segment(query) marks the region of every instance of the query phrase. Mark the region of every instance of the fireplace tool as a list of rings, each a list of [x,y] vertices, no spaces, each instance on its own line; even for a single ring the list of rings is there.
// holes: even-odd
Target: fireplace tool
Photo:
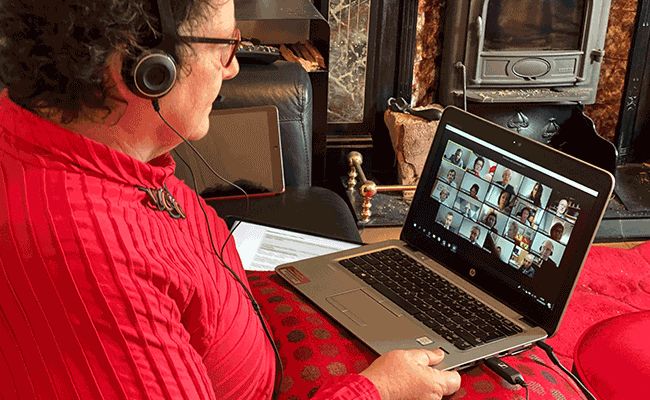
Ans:
[[[364,224],[370,222],[370,218],[372,214],[371,209],[372,205],[371,200],[374,195],[379,192],[412,191],[416,189],[416,185],[378,185],[374,182],[366,178],[362,168],[363,157],[359,152],[353,151],[347,154],[349,168],[347,186],[348,192],[353,192],[354,188],[357,184],[357,176],[361,184],[359,188],[359,193],[363,200],[360,214],[361,218],[360,222]]]
[[[441,119],[442,111],[438,109],[416,110],[411,107],[405,99],[401,97],[395,98],[390,97],[388,101],[388,107],[391,111],[405,113],[413,115],[424,119],[428,121],[436,121]]]
[[[359,211],[361,223],[368,223],[372,214],[371,208],[372,206],[371,200],[377,192],[415,191],[416,185],[378,185],[371,180],[367,179],[362,168],[363,157],[359,152],[353,151],[347,154],[348,167],[349,166],[347,185],[347,190],[352,194],[359,178],[360,185],[358,190],[362,200],[361,210]],[[388,101],[388,107],[391,111],[408,114],[422,118],[428,121],[435,121],[441,119],[442,111],[438,109],[414,110],[405,99],[401,97],[395,98],[391,97]]]

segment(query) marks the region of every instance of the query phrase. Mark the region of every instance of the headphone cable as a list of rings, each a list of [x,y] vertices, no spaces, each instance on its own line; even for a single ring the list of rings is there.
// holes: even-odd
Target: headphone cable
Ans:
[[[279,351],[273,339],[270,331],[261,313],[260,307],[250,291],[239,277],[225,261],[223,258],[223,253],[228,242],[232,238],[234,230],[239,226],[238,220],[230,231],[223,244],[219,252],[217,252],[212,233],[207,213],[201,201],[195,177],[191,167],[180,155],[175,149],[173,151],[188,168],[193,182],[194,190],[199,205],[203,213],[207,226],[210,243],[215,254],[223,265],[230,273],[244,290],[252,305],[260,321],[264,331],[274,351],[276,362],[276,376],[272,398],[278,398],[280,385],[283,378],[283,367]],[[155,110],[163,122],[190,147],[193,151],[213,174],[223,181],[233,186],[245,194],[246,202],[246,210],[243,219],[245,219],[248,214],[250,203],[249,196],[244,189],[224,178],[213,169],[193,145],[186,139],[165,119],[161,113],[158,99],[153,99],[152,104]]]
[[[535,343],[539,347],[546,353],[550,360],[572,379],[584,394],[588,400],[596,400],[596,398],[589,390],[579,378],[572,373],[565,367],[561,363],[555,354],[553,348],[549,345],[543,340],[540,340]]]

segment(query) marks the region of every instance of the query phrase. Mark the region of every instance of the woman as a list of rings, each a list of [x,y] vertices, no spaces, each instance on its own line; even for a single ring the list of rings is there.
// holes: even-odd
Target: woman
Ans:
[[[478,199],[478,195],[477,197],[480,187],[477,185],[479,184],[474,184],[470,187],[469,194],[473,199],[479,200]]]
[[[551,239],[558,241],[560,241],[561,240],[564,233],[564,226],[561,222],[557,222],[551,227],[550,231],[550,235]]]
[[[471,171],[470,172],[475,175],[475,176],[480,177],[480,173],[484,165],[485,161],[482,157],[478,156],[474,161],[474,165]]]
[[[274,352],[246,292],[248,286],[234,242],[229,240],[226,225],[209,206],[205,218],[193,191],[173,176],[174,164],[168,152],[185,139],[197,140],[207,134],[210,110],[224,80],[234,77],[239,70],[234,54],[238,43],[233,0],[182,0],[152,4],[138,0],[55,1],[5,0],[0,5],[2,83],[8,88],[0,100],[0,239],[3,251],[0,266],[1,337],[13,339],[0,341],[1,364],[13,366],[11,376],[4,376],[0,391],[1,398],[103,398],[268,399],[272,393],[276,376]],[[443,359],[439,352],[415,350],[385,354],[360,374],[344,375],[322,386],[313,398],[439,398],[459,389],[460,375],[429,368]]]
[[[535,183],[535,184],[528,197],[528,199],[532,201],[534,205],[539,207],[541,204],[541,199],[543,192],[543,187],[540,182]]]
[[[497,214],[496,213],[491,211],[485,216],[484,221],[483,221],[485,225],[487,225],[490,231],[496,233],[498,232],[495,226],[498,220],[497,218]]]
[[[510,201],[512,194],[511,192],[504,190],[499,194],[499,196],[497,202],[498,207],[501,212],[507,213],[509,212],[508,208],[510,204]]]
[[[531,209],[527,207],[523,207],[520,212],[518,216],[519,216],[519,222],[525,225],[530,226],[530,221],[529,219],[531,215]]]

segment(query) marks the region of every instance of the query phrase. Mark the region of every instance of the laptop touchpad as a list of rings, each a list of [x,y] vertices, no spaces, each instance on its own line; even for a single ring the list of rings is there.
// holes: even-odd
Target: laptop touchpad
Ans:
[[[359,325],[365,326],[371,324],[380,323],[384,324],[391,319],[399,318],[401,315],[398,310],[388,306],[373,297],[362,289],[358,289],[352,291],[333,296],[327,298],[327,301],[338,309]]]

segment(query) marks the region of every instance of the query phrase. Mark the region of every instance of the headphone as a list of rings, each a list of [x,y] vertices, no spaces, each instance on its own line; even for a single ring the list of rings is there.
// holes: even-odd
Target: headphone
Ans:
[[[157,6],[161,24],[162,36],[161,42],[154,47],[145,51],[136,58],[127,60],[122,70],[124,80],[131,91],[138,96],[147,99],[157,99],[162,97],[170,91],[176,82],[178,72],[175,54],[175,43],[173,38],[176,38],[170,0],[157,0]]]

